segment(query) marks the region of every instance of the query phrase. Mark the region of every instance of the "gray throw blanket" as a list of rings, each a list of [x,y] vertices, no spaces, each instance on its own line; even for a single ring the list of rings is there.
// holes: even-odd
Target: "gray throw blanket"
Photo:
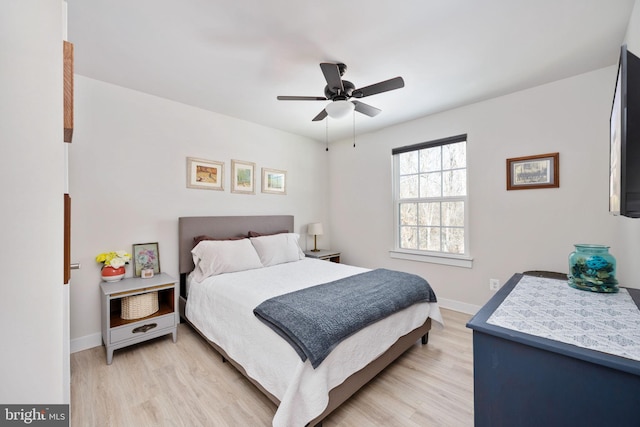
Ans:
[[[303,361],[308,358],[315,369],[341,341],[363,328],[394,313],[419,302],[436,302],[436,296],[427,281],[417,275],[384,269],[374,270],[275,297],[265,301],[254,309],[254,314],[292,345]]]

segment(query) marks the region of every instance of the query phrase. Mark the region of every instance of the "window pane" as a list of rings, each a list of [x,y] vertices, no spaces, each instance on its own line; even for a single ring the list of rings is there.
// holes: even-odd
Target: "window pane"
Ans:
[[[447,170],[445,169],[466,168],[466,142],[458,142],[460,143],[450,144],[442,146],[442,169]]]
[[[427,241],[428,243],[427,229],[423,227],[418,228],[419,238],[419,242],[418,249],[421,250],[427,250]]]
[[[403,153],[399,155],[400,175],[412,174],[418,172],[418,158],[419,160],[418,152],[414,151],[412,152]]]
[[[445,172],[443,172],[443,191],[443,197],[452,196],[462,196],[466,195],[466,168],[461,170],[456,170]]]
[[[424,227],[420,229],[421,245],[420,249],[431,251],[441,252],[441,242],[440,227]]]
[[[424,226],[440,226],[440,203],[435,203],[420,203],[418,207],[419,211],[418,218],[419,216],[419,225]]]
[[[455,226],[464,227],[464,202],[442,202],[442,226]]]
[[[442,188],[441,183],[442,175],[440,171],[435,173],[421,174],[420,177],[420,197],[441,197],[442,193]]]
[[[418,175],[411,175],[405,176],[400,178],[400,199],[414,198],[418,198]]]
[[[464,254],[464,229],[460,228],[442,228],[443,236],[443,247],[442,251],[445,252],[457,254]]]
[[[400,225],[417,225],[417,204],[413,203],[402,203],[400,206]]]
[[[417,249],[417,245],[418,239],[417,235],[418,233],[418,227],[408,227],[404,226],[400,228],[400,247],[406,249]]]
[[[441,170],[441,146],[420,150],[420,172],[424,172],[437,171]]]

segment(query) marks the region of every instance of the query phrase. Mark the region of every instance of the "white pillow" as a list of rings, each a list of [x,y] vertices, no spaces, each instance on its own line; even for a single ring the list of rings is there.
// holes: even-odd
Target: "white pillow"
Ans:
[[[304,253],[298,244],[299,236],[297,233],[284,233],[274,235],[249,238],[252,244],[253,244],[261,262],[265,267],[288,262],[297,261],[305,257]]]
[[[240,240],[226,240],[222,241],[204,240],[197,244],[192,250],[193,259],[195,266],[193,278],[199,282],[208,277],[220,274],[259,268],[263,267],[257,253],[249,239],[244,239]]]

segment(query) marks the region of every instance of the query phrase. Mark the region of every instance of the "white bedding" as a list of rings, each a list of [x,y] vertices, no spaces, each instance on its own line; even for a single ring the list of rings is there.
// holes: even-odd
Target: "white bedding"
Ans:
[[[273,427],[303,426],[326,409],[329,391],[387,350],[398,338],[423,324],[428,316],[442,325],[442,319],[437,303],[419,303],[372,325],[345,340],[336,347],[318,368],[313,369],[309,361],[303,362],[294,350],[286,341],[255,317],[252,309],[268,298],[366,271],[366,269],[314,259],[306,258],[299,261],[262,268],[213,276],[199,282],[192,281],[189,286],[189,294],[186,307],[186,317],[209,339],[225,350],[230,357],[242,365],[248,374],[281,401],[273,421]]]

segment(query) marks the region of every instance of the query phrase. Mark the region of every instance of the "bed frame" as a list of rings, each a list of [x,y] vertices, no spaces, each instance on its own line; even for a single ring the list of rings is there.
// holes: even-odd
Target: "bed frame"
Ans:
[[[193,327],[186,317],[184,311],[186,303],[185,285],[186,275],[192,271],[194,267],[191,252],[194,237],[205,235],[214,238],[225,238],[239,236],[246,236],[249,231],[254,231],[260,233],[272,233],[286,230],[294,233],[294,217],[287,215],[275,215],[271,216],[223,216],[201,217],[179,217],[179,266],[181,287],[180,304],[180,316]],[[428,340],[428,333],[431,327],[431,321],[429,317],[424,324],[398,339],[394,345],[364,368],[348,377],[343,383],[330,391],[329,396],[329,402],[324,412],[309,423],[310,426],[322,426],[322,420],[351,396],[418,341],[422,339],[422,344],[426,344]],[[209,340],[194,327],[213,348],[220,353],[224,362],[228,361],[274,403],[279,406],[279,400],[248,375],[242,366],[233,360],[215,343]]]

